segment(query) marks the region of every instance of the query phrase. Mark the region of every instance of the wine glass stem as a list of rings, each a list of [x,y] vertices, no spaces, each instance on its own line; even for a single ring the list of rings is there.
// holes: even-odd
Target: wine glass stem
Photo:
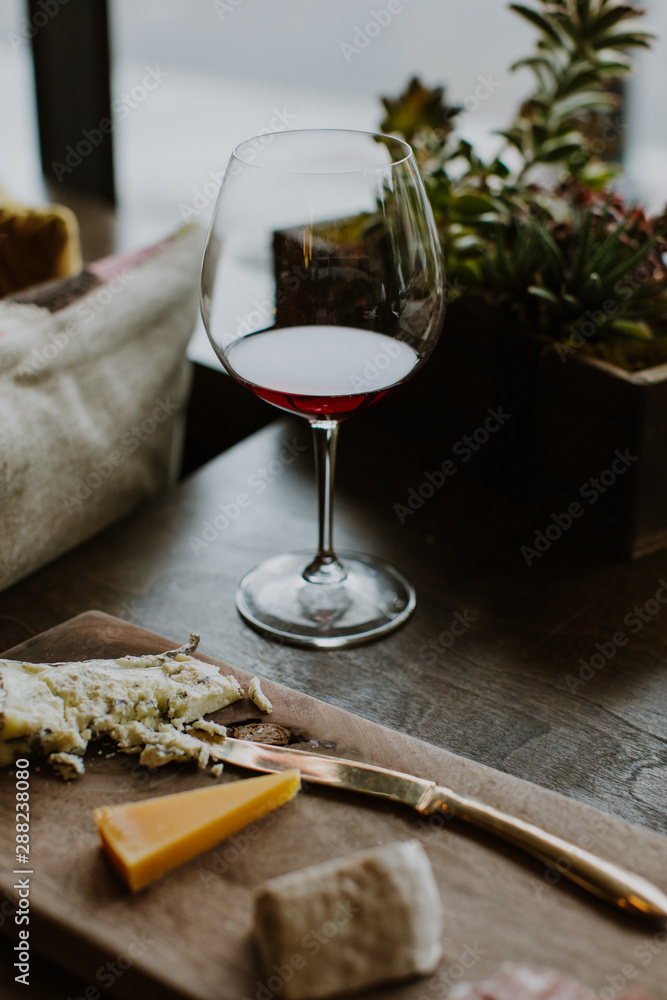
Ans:
[[[324,584],[336,584],[342,582],[346,576],[345,570],[336,557],[333,547],[333,494],[335,466],[339,421],[335,420],[315,420],[311,422],[314,444],[318,499],[318,549],[316,557],[303,572],[303,577],[311,583]]]

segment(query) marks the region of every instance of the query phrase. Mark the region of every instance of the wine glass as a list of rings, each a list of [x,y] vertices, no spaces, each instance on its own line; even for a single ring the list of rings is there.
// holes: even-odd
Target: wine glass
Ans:
[[[227,372],[256,395],[283,410],[307,418],[313,430],[318,488],[319,537],[317,551],[273,556],[249,572],[237,588],[236,603],[244,620],[261,632],[297,645],[326,648],[349,646],[380,636],[404,622],[415,607],[415,591],[401,574],[372,555],[333,551],[333,484],[337,435],[341,421],[375,402],[416,373],[436,344],[444,314],[444,270],[432,213],[409,145],[398,138],[348,130],[302,130],[268,134],[245,141],[233,152],[221,186],[206,245],[201,276],[202,313],[211,344]]]

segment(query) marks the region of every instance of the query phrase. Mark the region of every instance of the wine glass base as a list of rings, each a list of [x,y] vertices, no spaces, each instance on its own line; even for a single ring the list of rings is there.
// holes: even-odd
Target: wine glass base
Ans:
[[[297,552],[274,557],[262,563],[247,574],[239,585],[236,596],[237,608],[245,621],[260,632],[293,645],[323,648],[349,647],[380,637],[402,624],[413,611],[416,603],[415,591],[403,576],[384,562],[364,554],[347,552],[339,553],[338,557],[346,572],[346,579],[340,583],[310,583],[302,575],[313,559],[313,552]]]

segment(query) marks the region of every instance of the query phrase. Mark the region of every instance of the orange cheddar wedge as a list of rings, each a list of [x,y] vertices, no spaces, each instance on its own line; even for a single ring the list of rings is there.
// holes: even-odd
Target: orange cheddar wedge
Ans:
[[[292,799],[301,787],[299,770],[290,770],[154,798],[139,802],[95,809],[93,814],[104,850],[129,887],[135,892],[159,877]]]

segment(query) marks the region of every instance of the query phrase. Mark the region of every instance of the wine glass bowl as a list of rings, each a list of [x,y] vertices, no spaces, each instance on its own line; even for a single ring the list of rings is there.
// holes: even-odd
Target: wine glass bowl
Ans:
[[[242,143],[233,153],[220,189],[202,266],[202,314],[213,348],[229,374],[255,394],[279,408],[309,419],[314,434],[319,500],[319,544],[316,552],[276,556],[252,570],[240,584],[236,603],[243,618],[260,631],[300,645],[327,647],[353,645],[393,629],[408,617],[415,605],[414,591],[401,574],[372,556],[334,552],[332,541],[332,494],[337,434],[341,420],[373,404],[418,371],[436,344],[444,313],[444,273],[433,218],[409,145],[393,137],[341,130],[312,130],[276,133]]]

